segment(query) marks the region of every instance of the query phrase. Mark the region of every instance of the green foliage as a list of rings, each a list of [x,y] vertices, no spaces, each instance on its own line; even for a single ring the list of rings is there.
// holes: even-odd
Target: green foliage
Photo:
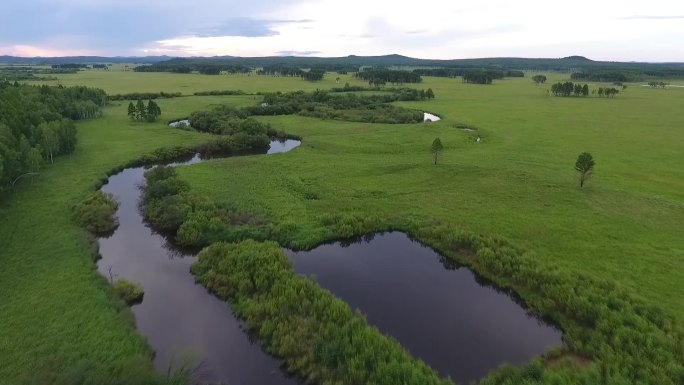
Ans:
[[[142,302],[144,294],[143,288],[138,284],[133,283],[125,279],[119,279],[113,282],[112,288],[115,294],[128,305],[131,305]]]
[[[116,229],[118,222],[115,216],[118,205],[111,194],[106,194],[100,191],[98,191],[91,194],[83,201],[73,207],[73,218],[79,225],[94,234],[99,235],[110,233]]]
[[[109,101],[130,100],[142,100],[146,99],[150,100],[157,99],[166,99],[170,98],[181,97],[183,93],[177,92],[143,92],[145,93],[137,92],[132,93],[108,95]]]
[[[360,95],[352,93],[345,93],[341,95],[319,90],[309,93],[301,91],[286,93],[266,94],[261,105],[242,109],[249,115],[289,115],[296,114],[324,119],[328,119],[377,123],[418,123],[424,121],[422,112],[408,109],[388,104],[397,101],[414,101],[427,99],[428,92],[405,88],[390,89],[387,93],[371,95]]]
[[[295,274],[278,244],[274,242],[260,243],[249,239],[238,244],[216,243],[200,252],[198,261],[191,268],[193,273],[202,284],[221,298],[230,302],[235,313],[259,339],[268,352],[282,359],[289,371],[297,374],[310,383],[337,384],[451,384],[450,380],[442,380],[424,363],[414,360],[395,340],[384,336],[375,328],[368,325],[362,315],[352,312],[348,305],[317,285],[313,280]]]
[[[443,149],[443,146],[441,141],[439,138],[435,138],[431,146],[431,152],[433,156],[434,163],[436,166],[439,155]]]
[[[100,113],[100,105],[106,101],[104,91],[85,87],[76,87],[66,88],[42,86],[12,85],[8,82],[0,83],[0,156],[0,161],[3,165],[0,171],[0,192],[12,185],[24,174],[37,171],[44,158],[52,164],[55,156],[73,152],[76,142],[76,128],[71,120],[86,119],[97,117]]]
[[[359,79],[365,80],[372,86],[382,86],[387,83],[391,83],[395,85],[407,83],[419,83],[423,80],[419,73],[403,70],[395,70],[380,68],[371,68],[358,72],[356,72],[354,76]]]
[[[146,108],[147,114],[146,120],[149,122],[153,122],[156,121],[157,117],[161,115],[161,109],[156,102],[155,102],[151,99],[150,99]]]
[[[572,96],[585,96],[585,97],[589,95],[589,89],[587,84],[582,85],[578,83],[566,82],[559,82],[552,85],[551,91],[554,96],[561,96],[565,97]],[[603,94],[602,93],[601,89],[599,89],[599,95]]]
[[[580,187],[584,187],[583,186],[585,182],[593,172],[595,162],[592,155],[587,152],[582,152],[578,157],[575,164],[575,170],[580,173]]]
[[[536,75],[532,77],[532,79],[535,83],[536,84],[542,84],[546,82],[547,78],[545,75]]]

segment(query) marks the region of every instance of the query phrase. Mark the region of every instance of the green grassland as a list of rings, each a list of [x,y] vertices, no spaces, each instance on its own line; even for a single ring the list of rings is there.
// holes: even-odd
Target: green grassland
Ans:
[[[459,80],[431,79],[420,86],[432,87],[438,97],[433,101],[403,103],[408,108],[422,108],[445,118],[440,122],[417,125],[382,125],[323,121],[300,117],[281,117],[267,119],[273,126],[304,137],[304,145],[294,152],[265,158],[237,158],[213,161],[178,171],[201,194],[259,212],[296,227],[296,236],[304,243],[322,242],[321,216],[352,213],[383,218],[419,217],[435,219],[476,233],[501,236],[538,255],[538,261],[617,281],[684,318],[684,288],[681,284],[684,265],[684,244],[681,237],[684,220],[684,156],[679,145],[684,142],[684,110],[678,108],[684,100],[684,90],[654,90],[632,86],[616,99],[546,97],[545,86],[536,86],[528,79],[503,80],[491,86],[462,84]],[[576,156],[583,151],[590,151],[597,161],[596,172],[585,188],[580,190],[573,166]],[[430,143],[438,136],[446,146],[437,166],[431,165]],[[472,134],[454,127],[461,122],[476,127],[483,140],[478,144]],[[301,191],[313,193],[318,199],[309,201]]]
[[[500,80],[489,86],[463,84],[458,79],[427,78],[417,87],[434,89],[436,100],[400,103],[407,107],[433,112],[443,117],[442,122],[410,125],[388,125],[326,121],[295,116],[259,118],[280,130],[303,136],[303,145],[293,152],[265,157],[238,157],[181,168],[178,173],[200,194],[263,215],[291,231],[293,241],[312,245],[331,238],[321,223],[324,216],[376,217],[386,224],[411,219],[431,219],[479,234],[500,236],[534,254],[540,266],[555,266],[619,283],[684,320],[684,243],[680,235],[684,224],[684,109],[684,89],[656,90],[633,84],[615,99],[548,97],[545,86],[535,86],[529,78]],[[97,364],[96,371],[109,375],[121,374],[123,364],[136,355],[148,356],[149,349],[131,326],[130,314],[121,310],[94,268],[88,235],[70,220],[70,208],[86,196],[95,182],[108,171],[158,147],[207,141],[210,136],[165,127],[165,121],[222,103],[243,106],[259,102],[258,96],[187,97],[161,100],[162,120],[153,124],[130,122],[126,117],[126,102],[114,102],[103,118],[78,124],[79,142],[75,153],[60,158],[12,195],[4,196],[0,209],[0,290],[6,300],[0,301],[0,383],[12,384],[44,367],[69,368],[86,359]],[[239,88],[247,92],[326,89],[337,86],[334,73],[318,84],[285,77],[151,73],[112,70],[57,75],[60,84],[100,87],[111,93],[142,92],[192,92]],[[582,190],[572,166],[581,151],[590,151],[597,161],[596,173]],[[445,146],[438,165],[432,165],[429,147],[436,136]],[[483,140],[477,144],[474,134],[456,128],[460,123],[476,127]],[[342,74],[340,83],[365,84]],[[551,75],[549,82],[566,79],[568,75]],[[142,371],[151,369],[150,360],[143,360]]]
[[[85,85],[104,89],[108,94],[119,94],[133,92],[180,92],[188,96],[195,92],[217,90],[242,90],[249,93],[264,92],[325,89],[343,86],[345,82],[362,85],[367,83],[353,79],[351,75],[339,75],[330,73],[320,82],[306,82],[297,77],[265,76],[258,76],[254,74],[228,75],[217,75],[158,73],[145,73],[130,71],[122,71],[120,67],[109,71],[97,70],[90,70],[80,71],[74,74],[59,74],[53,75],[57,80],[38,81],[28,82],[32,84],[43,84],[54,85],[61,84],[65,86],[78,85]],[[340,77],[339,83],[335,80]]]
[[[162,121],[154,124],[131,122],[126,118],[126,104],[120,103],[107,108],[103,118],[80,123],[77,149],[73,154],[58,158],[53,166],[46,166],[32,182],[25,181],[14,194],[3,196],[0,208],[0,252],[0,290],[4,299],[0,303],[0,384],[16,384],[23,380],[34,381],[32,377],[65,372],[80,365],[95,365],[94,371],[106,377],[125,377],[126,372],[133,373],[131,361],[137,354],[149,358],[149,348],[132,327],[130,314],[119,306],[109,293],[105,282],[94,269],[92,248],[87,234],[71,220],[71,207],[82,200],[105,173],[159,147],[204,142],[209,136],[193,132],[169,129]],[[160,101],[164,117],[183,116],[216,103],[245,104],[244,97],[194,97]],[[140,365],[143,372],[151,372],[151,359],[145,358]]]

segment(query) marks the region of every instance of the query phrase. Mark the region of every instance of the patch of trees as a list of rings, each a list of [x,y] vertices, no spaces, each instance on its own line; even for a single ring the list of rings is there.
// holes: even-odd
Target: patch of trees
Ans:
[[[659,82],[655,81],[652,81],[648,82],[648,85],[653,88],[666,88],[667,84],[667,83],[660,81]]]
[[[171,93],[167,92],[144,92],[146,93],[134,92],[136,93],[116,94],[107,96],[110,101],[128,100],[151,99],[160,99],[180,97],[182,96],[182,93],[178,92]]]
[[[408,101],[428,99],[434,96],[434,92],[407,88],[398,88],[384,94],[368,95],[361,95],[350,93],[338,94],[320,90],[307,93],[302,91],[283,93],[266,94],[260,106],[247,107],[243,109],[249,115],[289,115],[296,114],[324,119],[329,119],[375,123],[416,123],[424,121],[422,112],[408,109],[388,104],[397,101]]]
[[[598,96],[600,97],[604,97],[610,98],[614,97],[619,93],[619,89],[612,87],[599,87],[598,92]]]
[[[232,135],[241,134],[263,136],[267,138],[278,134],[269,124],[260,122],[250,117],[250,114],[246,110],[223,105],[224,106],[218,106],[212,110],[193,112],[188,119],[191,123],[192,128],[198,131],[210,133],[218,135]]]
[[[532,79],[537,85],[542,84],[543,84],[546,82],[547,78],[545,75],[536,75],[532,77]]]
[[[418,83],[422,82],[422,77],[417,73],[411,71],[386,69],[382,68],[371,68],[355,73],[354,77],[367,81],[372,85],[380,86],[389,83],[396,85],[407,83]]]
[[[251,240],[237,244],[217,243],[201,252],[197,263],[192,266],[192,273],[209,290],[230,303],[234,312],[258,338],[267,351],[283,361],[288,371],[299,375],[306,383],[392,385],[405,383],[431,385],[442,385],[453,384],[450,380],[442,379],[422,361],[414,360],[410,355],[397,341],[385,336],[366,322],[363,316],[351,310],[348,305],[317,285],[313,279],[297,275],[278,244],[274,242],[259,243]]]
[[[209,62],[201,61],[195,61],[191,59],[175,59],[177,60],[156,63],[149,65],[138,66],[132,69],[136,72],[161,72],[184,73],[191,73],[195,71],[201,74],[212,75],[217,75],[223,73],[235,74],[240,73],[247,73],[251,72],[251,68],[246,66],[223,63],[220,61]]]
[[[62,64],[55,64],[51,65],[51,68],[56,69],[78,69],[87,68],[88,66],[87,64],[81,63],[66,63]]]
[[[92,64],[92,68],[95,69],[108,69],[108,65],[106,64]]]
[[[601,82],[625,82],[629,80],[628,76],[625,72],[621,71],[610,71],[612,70],[601,71],[593,70],[595,71],[580,72],[576,72],[571,74],[571,80],[583,80]]]
[[[281,76],[288,77],[301,77],[305,71],[298,67],[284,66],[273,65],[271,66],[265,66],[255,72],[259,75]]]
[[[505,73],[505,77],[523,77],[525,76],[523,71],[515,70],[506,70]]]
[[[83,87],[57,87],[21,85],[1,82],[0,90],[0,191],[13,186],[20,180],[36,175],[44,162],[52,162],[56,156],[73,152],[76,144],[76,128],[72,120],[88,119],[100,116],[102,107],[108,101],[105,92],[99,89]]]
[[[413,72],[419,75],[423,76],[442,77],[453,78],[461,76],[469,69],[453,68],[422,68],[413,70]]]
[[[301,75],[300,75],[303,80],[312,81],[319,81],[323,80],[325,73],[325,71],[318,69],[312,69],[308,71],[303,71]]]
[[[464,72],[462,76],[462,81],[466,83],[481,84],[491,84],[494,79],[503,79],[505,74],[503,70],[469,70]]]
[[[578,97],[579,96],[585,97],[589,95],[589,88],[587,84],[582,85],[578,83],[566,82],[559,82],[552,85],[551,89],[551,93],[555,96],[560,96],[565,97],[574,96]]]
[[[130,102],[128,106],[128,115],[131,120],[154,122],[161,114],[161,109],[157,103],[153,99],[148,100],[147,107],[145,104],[140,98],[136,103]]]

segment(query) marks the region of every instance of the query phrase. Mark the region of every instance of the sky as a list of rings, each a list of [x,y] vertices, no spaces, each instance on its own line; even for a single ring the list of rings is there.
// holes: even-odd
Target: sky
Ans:
[[[75,55],[130,56],[166,55],[175,56],[287,56],[333,56],[398,54],[421,58],[448,59],[487,57],[560,57],[580,55],[596,60],[668,62],[684,62],[684,0],[623,1],[605,0],[544,1],[538,0],[494,0],[472,1],[426,0],[409,1],[393,0],[194,0],[3,0],[0,13],[0,55],[31,56],[71,56]]]

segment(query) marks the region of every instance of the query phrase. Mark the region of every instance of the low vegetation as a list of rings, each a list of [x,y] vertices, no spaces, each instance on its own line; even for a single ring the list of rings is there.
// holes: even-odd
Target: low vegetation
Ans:
[[[98,191],[91,194],[82,202],[73,207],[73,215],[74,219],[79,225],[87,230],[91,233],[97,235],[104,235],[113,232],[119,224],[115,216],[118,205],[112,196]]]
[[[395,341],[383,335],[375,328],[368,325],[362,315],[355,313],[343,302],[319,286],[311,279],[297,275],[278,244],[274,242],[261,243],[249,240],[238,244],[217,243],[202,251],[196,264],[192,265],[192,271],[200,282],[219,297],[231,303],[234,313],[245,322],[249,330],[255,333],[268,352],[282,359],[288,371],[299,375],[308,383],[331,384],[451,384],[450,380],[442,380],[425,364],[415,360]]]
[[[116,295],[128,305],[133,305],[142,302],[144,294],[143,288],[138,284],[133,283],[125,279],[119,279],[114,281],[112,285],[112,289]]]

